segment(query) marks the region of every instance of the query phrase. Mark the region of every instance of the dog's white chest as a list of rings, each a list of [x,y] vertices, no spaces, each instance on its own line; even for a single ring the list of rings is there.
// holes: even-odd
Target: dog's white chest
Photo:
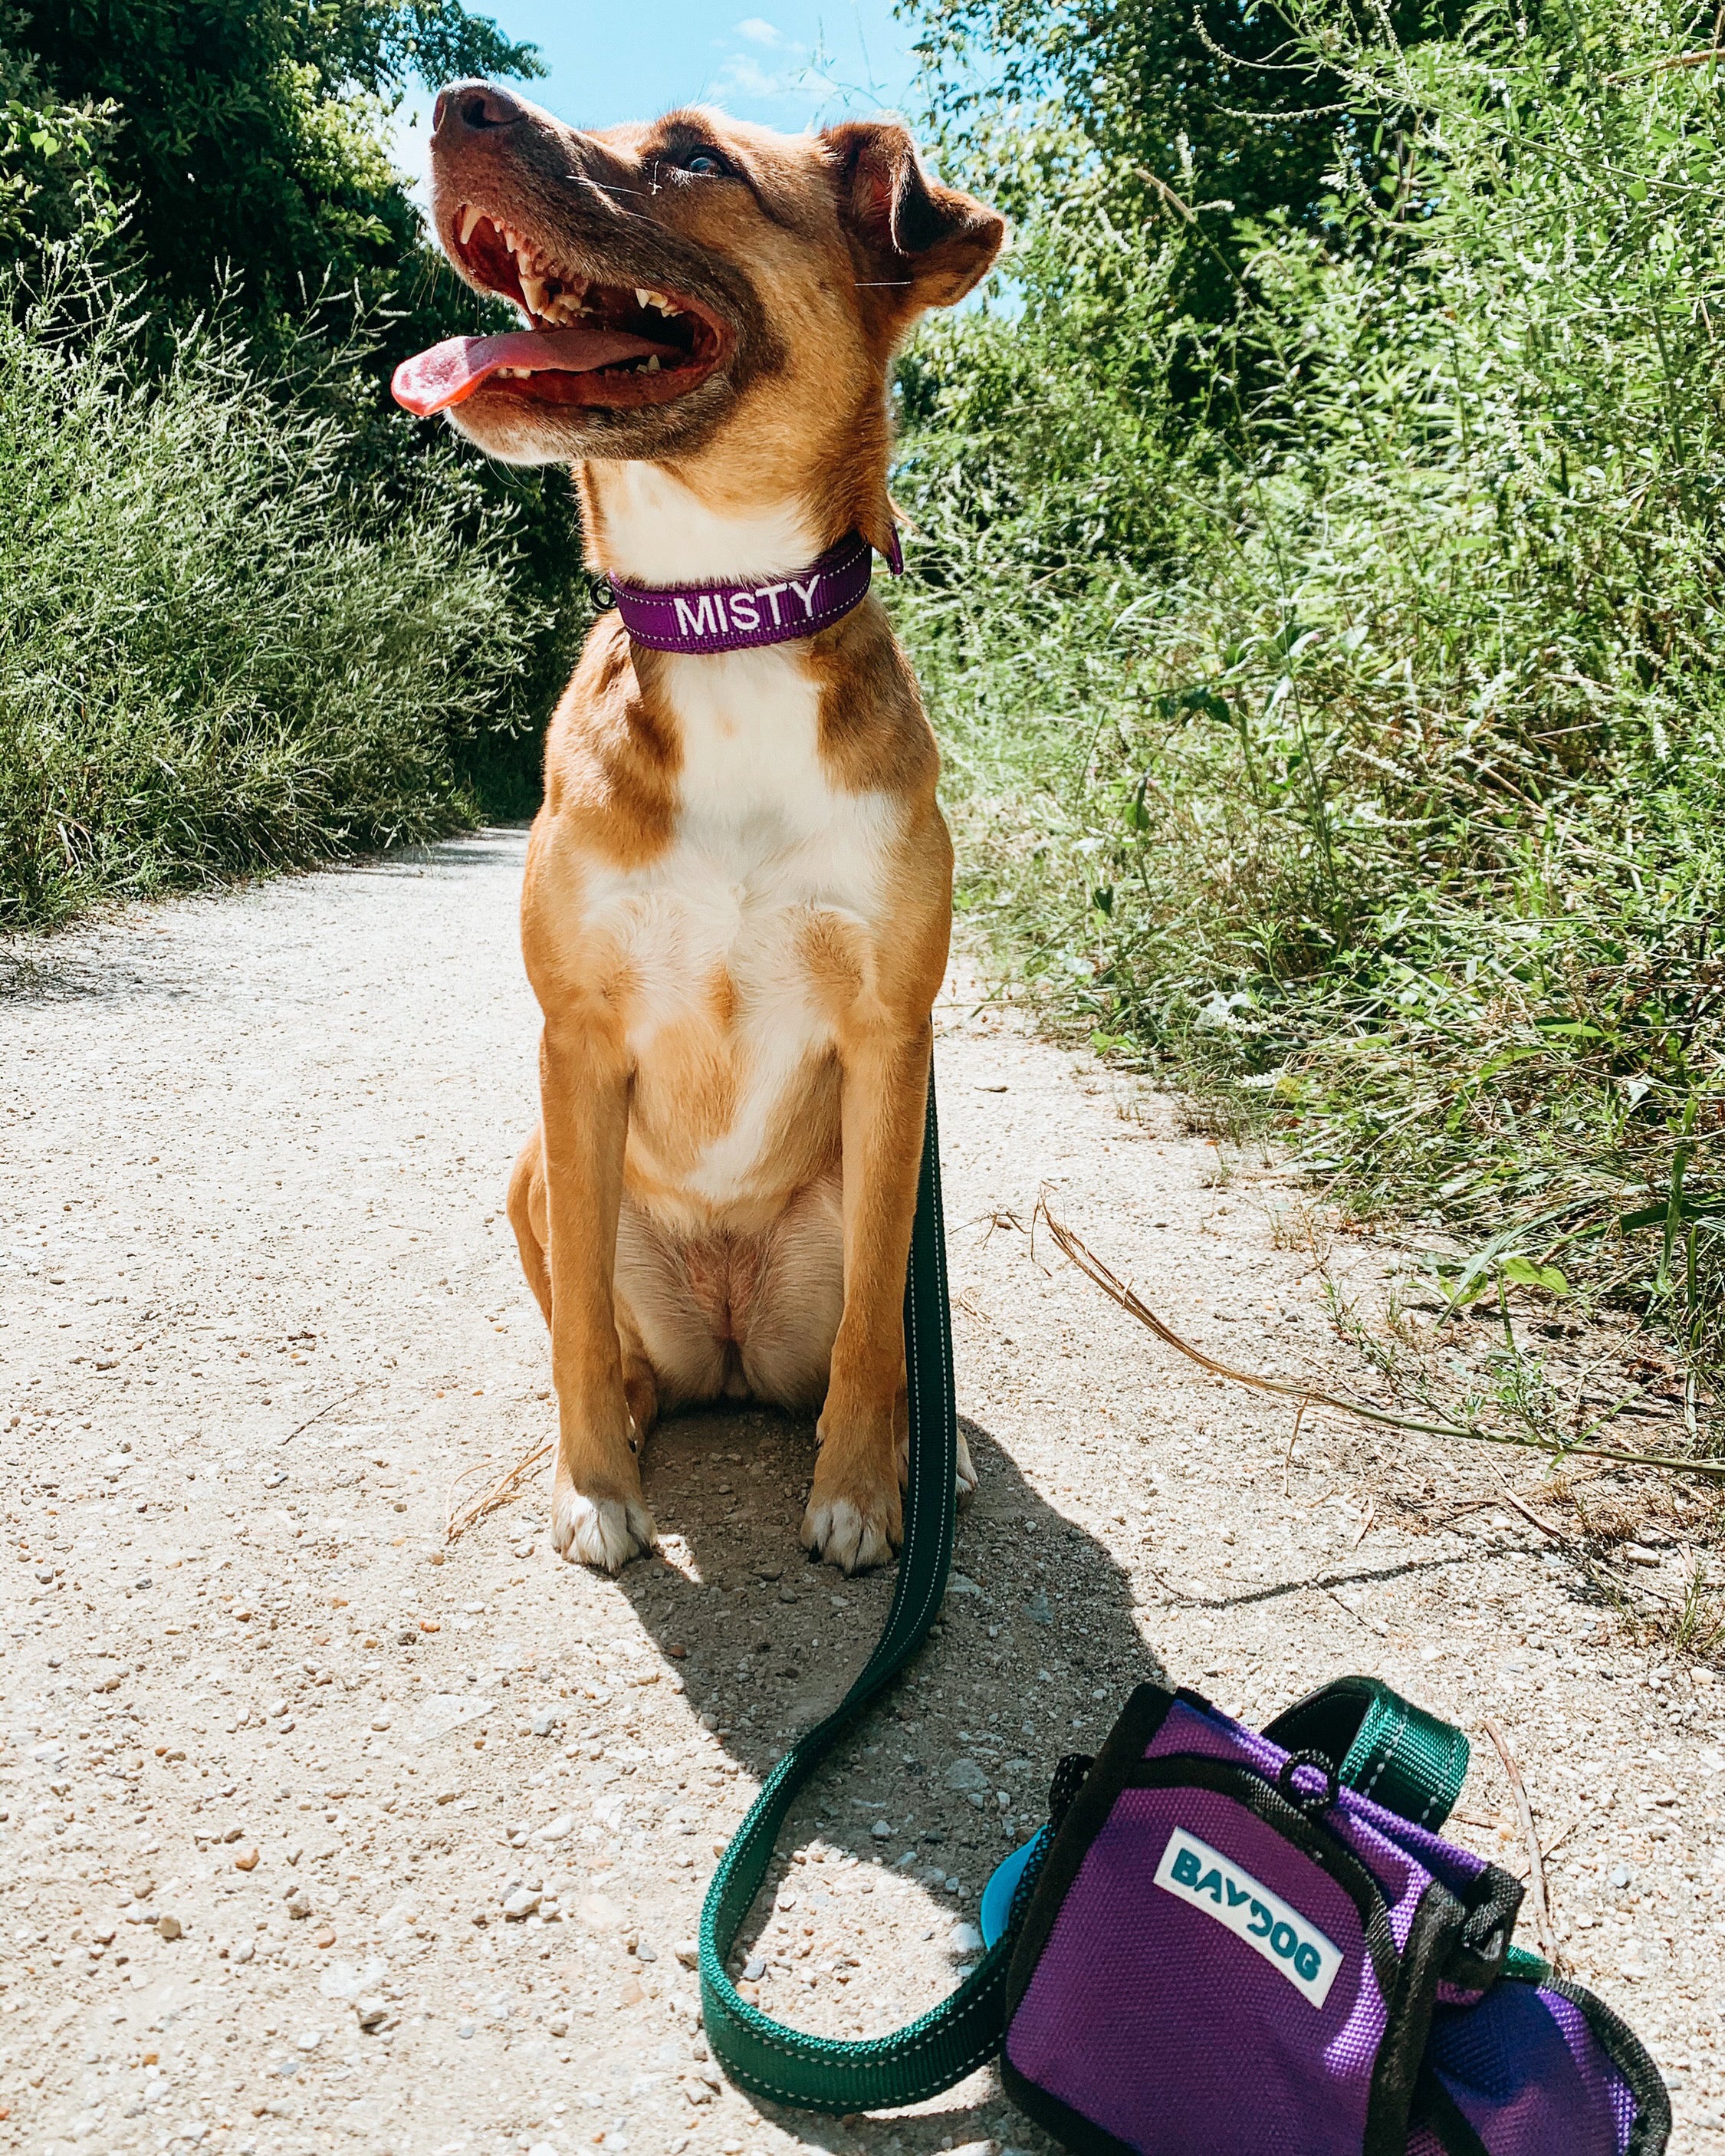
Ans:
[[[585,928],[611,945],[627,1009],[627,1043],[638,1073],[696,1060],[722,1065],[728,1112],[704,1145],[689,1188],[711,1204],[744,1194],[811,1062],[830,1045],[834,1014],[830,979],[818,980],[816,953],[839,940],[865,952],[886,918],[888,856],[900,812],[885,795],[849,793],[836,786],[819,755],[819,693],[794,651],[776,649],[674,664],[670,687],[681,732],[680,806],[671,846],[643,868],[597,879],[589,887]]]

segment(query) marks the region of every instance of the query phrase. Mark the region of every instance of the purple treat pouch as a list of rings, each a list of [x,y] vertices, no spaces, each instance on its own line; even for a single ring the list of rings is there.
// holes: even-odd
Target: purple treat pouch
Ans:
[[[1670,2115],[1656,2072],[1630,2032],[1586,1995],[1558,1985],[1501,1981],[1522,1889],[1513,1877],[1338,1784],[1333,1765],[1313,1753],[1291,1753],[1221,1715],[1198,1697],[1143,1685],[1133,1695],[1100,1756],[1057,1777],[1055,1831],[1028,1897],[1008,1979],[1003,2076],[1013,2098],[1071,2150],[1200,2156],[1651,2156],[1663,2146]]]

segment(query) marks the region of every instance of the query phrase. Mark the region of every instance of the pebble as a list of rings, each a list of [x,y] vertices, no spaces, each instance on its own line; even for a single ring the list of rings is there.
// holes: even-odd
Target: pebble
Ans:
[[[519,1885],[505,1897],[502,1906],[506,1918],[511,1922],[521,1922],[540,1907],[541,1894],[537,1892]]]
[[[179,1939],[183,1934],[183,1928],[181,1920],[172,1914],[163,1912],[156,1918],[155,1928],[162,1940],[171,1942]]]
[[[388,2009],[386,2001],[379,1996],[371,1996],[355,2001],[355,2010],[358,2025],[362,2030],[368,2033],[376,2030],[388,2016]]]
[[[870,1830],[872,1837],[878,1840],[886,1840],[891,1837],[892,1829],[890,1824],[885,1819],[875,1820]]]

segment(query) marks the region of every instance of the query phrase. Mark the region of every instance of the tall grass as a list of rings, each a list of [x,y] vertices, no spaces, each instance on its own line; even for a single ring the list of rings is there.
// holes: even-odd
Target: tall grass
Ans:
[[[1229,238],[1245,269],[1227,321],[1191,321],[1168,301],[1178,263],[1228,218],[1224,174],[1191,171],[1180,189],[1120,170],[1071,132],[972,130],[999,162],[968,177],[1037,202],[1014,158],[1054,175],[1013,261],[1014,306],[932,328],[906,364],[901,493],[923,536],[924,583],[903,608],[945,738],[962,830],[963,901],[1050,1020],[1197,1089],[1233,1127],[1277,1127],[1310,1172],[1361,1214],[1395,1211],[1461,1231],[1471,1254],[1446,1286],[1628,1303],[1662,1326],[1688,1365],[1687,1413],[1705,1419],[1725,1342],[1725,686],[1719,664],[1725,628],[1725,190],[1717,131],[1724,82],[1707,13],[1657,0],[1573,0],[1525,18],[1510,0],[1486,0],[1461,38],[1402,50],[1376,18],[1317,0],[1292,51],[1343,82],[1333,194],[1319,232],[1271,219]]]
[[[475,752],[490,732],[526,727],[516,691],[544,624],[512,578],[511,519],[442,452],[389,462],[360,439],[376,419],[330,388],[352,355],[308,344],[266,378],[218,324],[182,335],[165,369],[136,363],[136,325],[115,290],[64,270],[44,295],[13,290],[0,321],[0,927],[49,925],[98,897],[144,895],[450,830],[475,819]]]

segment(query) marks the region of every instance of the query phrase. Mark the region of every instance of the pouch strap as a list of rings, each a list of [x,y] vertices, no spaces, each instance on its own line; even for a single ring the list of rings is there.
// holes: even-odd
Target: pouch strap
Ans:
[[[1286,1751],[1317,1751],[1337,1763],[1339,1779],[1360,1794],[1431,1832],[1440,1830],[1460,1794],[1471,1758],[1468,1741],[1461,1731],[1414,1706],[1378,1680],[1358,1676],[1337,1679],[1295,1703],[1266,1726],[1261,1734]]]

